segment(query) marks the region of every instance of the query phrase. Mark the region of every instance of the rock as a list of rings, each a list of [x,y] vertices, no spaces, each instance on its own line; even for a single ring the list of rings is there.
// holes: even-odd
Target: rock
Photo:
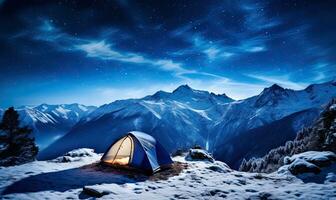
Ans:
[[[95,155],[94,151],[93,149],[83,148],[79,148],[81,149],[76,149],[69,152],[51,161],[54,162],[59,162],[63,163],[70,162],[81,161],[83,157],[91,157]]]
[[[101,191],[94,188],[88,187],[89,186],[84,186],[83,188],[83,192],[88,195],[94,197],[101,197],[105,195],[109,194],[109,192],[103,190]]]
[[[319,167],[323,167],[328,166],[335,161],[336,161],[336,154],[332,152],[328,151],[307,151],[307,152],[296,154],[290,157],[285,157],[284,162],[286,164],[290,164],[299,159],[302,160],[306,161],[315,165]]]
[[[172,155],[173,157],[178,156],[182,156],[184,152],[182,149],[177,149]]]
[[[189,153],[186,158],[188,160],[196,160],[196,161],[200,160],[204,160],[212,162],[214,162],[214,160],[210,154],[206,151],[201,149],[191,149],[190,148]]]
[[[75,157],[80,157],[93,156],[95,154],[93,149],[85,148],[79,148],[81,149],[76,149],[69,152],[65,154],[64,155],[64,156]]]
[[[214,164],[206,168],[211,170],[213,171],[223,173],[230,172],[232,171],[229,166],[224,163],[220,162],[216,162],[218,161],[214,162]]]
[[[312,163],[305,161],[307,160],[301,159],[296,159],[295,161],[291,163],[288,167],[288,169],[292,174],[296,175],[304,173],[314,173],[316,174],[320,172],[321,171],[319,167]]]

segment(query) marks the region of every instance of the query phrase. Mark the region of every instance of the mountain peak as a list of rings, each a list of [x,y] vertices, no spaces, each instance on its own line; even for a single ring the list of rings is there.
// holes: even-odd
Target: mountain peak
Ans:
[[[269,87],[264,89],[261,94],[259,94],[255,104],[255,106],[259,107],[263,106],[267,104],[269,105],[273,105],[277,104],[277,102],[285,96],[286,96],[290,95],[285,91],[287,90],[277,84],[273,84],[273,85]]]
[[[193,89],[187,84],[183,84],[185,85],[182,85],[176,88],[173,92],[174,93],[180,91],[193,91]]]
[[[264,89],[261,94],[262,95],[268,94],[271,93],[281,93],[285,91],[287,89],[285,89],[277,84],[273,84],[273,85],[269,87]]]
[[[267,89],[274,91],[275,90],[283,90],[285,89],[277,84],[273,84],[272,86]]]

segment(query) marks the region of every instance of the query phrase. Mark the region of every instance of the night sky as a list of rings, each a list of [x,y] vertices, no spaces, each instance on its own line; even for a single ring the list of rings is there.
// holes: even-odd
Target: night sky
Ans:
[[[283,0],[273,1],[230,1],[216,0],[165,1],[161,0],[145,1],[129,1],[125,0],[109,1],[54,1],[0,0],[0,107],[27,105],[70,103],[81,103],[91,105],[100,105],[118,99],[141,97],[160,90],[171,91],[181,84],[188,84],[193,88],[211,91],[217,93],[224,93],[236,99],[242,99],[259,93],[263,88],[275,83],[287,88],[301,89],[312,83],[325,82],[336,77],[336,1],[287,1]]]

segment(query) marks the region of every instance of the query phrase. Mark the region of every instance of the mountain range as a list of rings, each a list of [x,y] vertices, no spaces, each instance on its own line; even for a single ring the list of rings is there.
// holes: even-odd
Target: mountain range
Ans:
[[[276,84],[264,89],[260,94],[243,100],[236,101],[223,94],[218,95],[213,93],[192,89],[187,85],[183,85],[171,92],[158,91],[157,93],[138,99],[119,100],[99,107],[91,112],[85,113],[69,132],[39,153],[39,159],[46,159],[53,158],[75,148],[87,147],[92,148],[99,152],[105,151],[108,146],[128,131],[137,130],[146,132],[154,136],[168,151],[173,152],[179,149],[184,149],[194,145],[200,145],[213,153],[216,158],[227,162],[232,166],[237,166],[243,157],[259,156],[270,149],[284,144],[286,141],[295,137],[295,133],[303,127],[310,124],[318,115],[324,105],[336,96],[336,83],[332,81],[327,83],[309,85],[305,90],[293,90],[283,88]],[[242,143],[250,145],[238,145]]]
[[[94,106],[87,106],[79,104],[66,104],[54,105],[42,104],[38,106],[22,106],[15,109],[19,112],[21,126],[28,126],[33,129],[34,136],[40,150],[44,148],[61,137],[69,131],[81,118],[85,116],[97,108]],[[4,111],[0,111],[0,117]]]

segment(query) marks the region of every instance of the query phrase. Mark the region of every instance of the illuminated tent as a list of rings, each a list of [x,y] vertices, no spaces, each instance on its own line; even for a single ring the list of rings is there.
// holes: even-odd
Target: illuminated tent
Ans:
[[[132,131],[126,135],[110,146],[101,159],[103,163],[113,166],[120,167],[134,168],[148,172],[153,173],[161,169],[169,166],[173,162],[170,156],[166,150],[151,136],[145,133],[136,131]]]

